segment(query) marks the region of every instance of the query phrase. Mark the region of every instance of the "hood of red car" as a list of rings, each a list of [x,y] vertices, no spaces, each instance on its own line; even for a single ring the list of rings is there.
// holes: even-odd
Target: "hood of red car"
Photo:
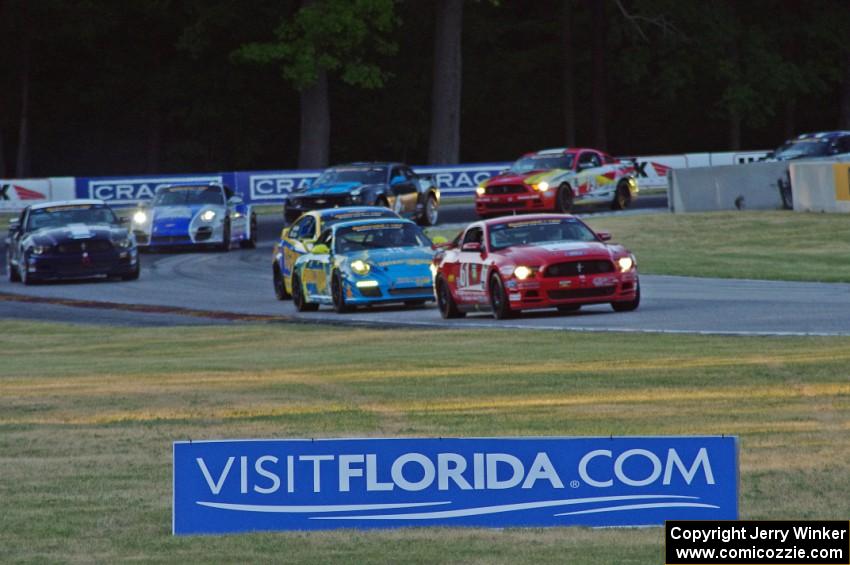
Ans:
[[[540,170],[534,170],[523,173],[511,173],[511,172],[503,174],[490,178],[487,182],[487,186],[498,185],[515,185],[524,183],[527,178],[531,176],[544,172]]]
[[[495,252],[516,265],[539,265],[557,262],[577,261],[584,258],[591,259],[598,259],[603,258],[613,260],[616,252],[622,250],[617,246],[610,246],[600,242],[555,242],[548,244],[516,246]]]

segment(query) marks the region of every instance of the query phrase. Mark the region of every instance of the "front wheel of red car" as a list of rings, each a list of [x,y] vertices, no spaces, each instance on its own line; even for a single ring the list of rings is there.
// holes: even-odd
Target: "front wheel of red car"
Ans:
[[[436,279],[436,291],[438,307],[443,318],[448,319],[461,318],[465,316],[465,312],[459,310],[453,298],[449,287],[442,277]]]
[[[507,319],[512,317],[516,314],[511,308],[509,302],[508,297],[501,279],[497,274],[493,274],[490,278],[489,287],[490,301],[495,319]]]
[[[628,312],[636,310],[639,306],[641,297],[640,292],[640,288],[638,287],[635,294],[635,298],[631,301],[619,302],[612,302],[611,305],[614,311],[619,312]]]
[[[564,213],[570,213],[573,207],[574,197],[572,190],[568,183],[563,183],[558,188],[557,198],[556,201],[557,211]]]
[[[631,203],[631,192],[627,182],[621,182],[618,186],[615,195],[613,202],[612,200],[611,208],[615,210],[625,210]]]

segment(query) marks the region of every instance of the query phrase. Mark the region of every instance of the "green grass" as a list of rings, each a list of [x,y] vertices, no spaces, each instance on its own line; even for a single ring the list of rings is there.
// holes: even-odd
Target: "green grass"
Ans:
[[[641,271],[645,273],[714,277],[835,282],[850,282],[850,222],[845,214],[819,214],[779,211],[775,212],[727,212],[684,214],[659,214],[625,217],[608,217],[588,220],[592,227],[613,232],[614,240],[625,244],[637,255]]]
[[[380,330],[267,324],[163,329],[101,328],[7,321],[0,324],[0,532],[3,561],[291,562],[392,563],[404,562],[537,563],[661,563],[663,539],[659,529],[597,531],[580,528],[541,530],[420,529],[391,531],[259,534],[218,537],[173,538],[170,534],[171,442],[181,439],[274,437],[709,434],[737,434],[741,440],[741,514],[746,519],[838,519],[850,515],[850,378],[850,339],[733,338],[698,336],[591,334],[553,332]]]
[[[588,217],[586,221],[596,230],[611,231],[613,240],[626,246],[637,255],[640,272],[647,274],[800,281],[850,282],[850,219],[844,214],[778,212],[729,212],[678,214],[652,214],[629,216]],[[428,232],[433,237],[440,235],[450,240],[457,234],[457,230],[433,229]]]

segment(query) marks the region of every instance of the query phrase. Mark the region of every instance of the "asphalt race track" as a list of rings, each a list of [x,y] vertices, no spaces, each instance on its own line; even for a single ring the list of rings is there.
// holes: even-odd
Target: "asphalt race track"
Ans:
[[[137,282],[99,281],[49,283],[25,287],[18,283],[0,282],[0,318],[148,326],[229,323],[246,320],[291,321],[316,321],[351,324],[432,327],[498,327],[564,330],[785,335],[850,335],[850,285],[694,278],[642,275],[642,305],[635,313],[614,313],[608,305],[589,306],[574,314],[560,314],[554,311],[529,312],[514,320],[498,322],[486,313],[468,315],[464,320],[443,321],[434,305],[411,309],[393,306],[361,309],[354,313],[339,315],[326,306],[314,313],[297,314],[289,301],[280,302],[274,299],[271,279],[270,250],[281,226],[279,217],[268,215],[260,218],[260,244],[256,250],[233,250],[229,252],[151,253],[142,254],[143,274]],[[444,210],[443,220],[466,221],[473,219],[467,206]],[[643,209],[632,213],[653,213],[657,210]]]

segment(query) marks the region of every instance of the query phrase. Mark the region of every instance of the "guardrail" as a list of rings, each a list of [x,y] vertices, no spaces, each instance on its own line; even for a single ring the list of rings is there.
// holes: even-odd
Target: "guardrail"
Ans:
[[[168,175],[131,175],[96,177],[55,177],[40,179],[0,179],[0,209],[17,210],[33,202],[79,198],[95,198],[119,204],[129,204],[151,198],[160,185],[218,182],[230,186],[248,202],[255,204],[269,204],[280,203],[288,192],[305,185],[320,174],[320,170],[272,170],[264,171],[216,172]],[[666,191],[668,173],[672,169],[739,163],[755,160],[763,156],[765,151],[753,151],[626,157],[620,159],[633,164],[640,189],[646,192]],[[431,175],[444,196],[471,196],[479,183],[509,167],[509,162],[494,162],[443,166],[413,166],[417,173]]]

